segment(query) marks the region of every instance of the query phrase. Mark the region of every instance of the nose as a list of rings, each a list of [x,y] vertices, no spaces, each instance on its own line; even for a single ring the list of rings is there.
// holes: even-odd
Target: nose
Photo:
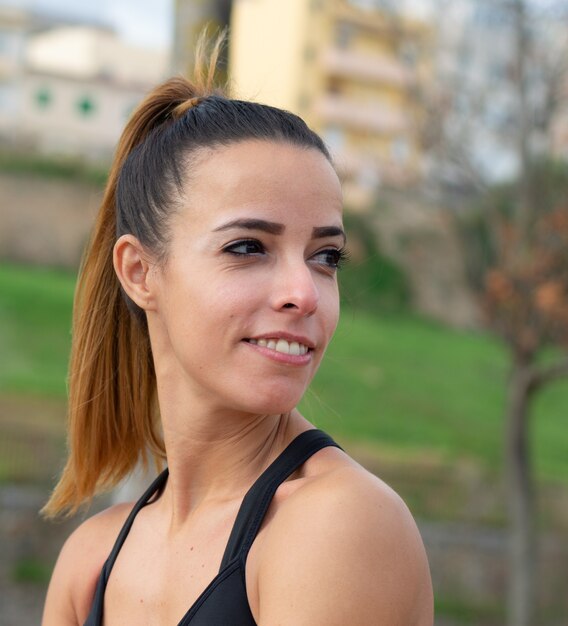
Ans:
[[[314,314],[318,307],[320,296],[312,271],[303,260],[301,263],[290,263],[278,269],[274,277],[272,305],[275,310],[293,312],[300,316],[309,316]]]

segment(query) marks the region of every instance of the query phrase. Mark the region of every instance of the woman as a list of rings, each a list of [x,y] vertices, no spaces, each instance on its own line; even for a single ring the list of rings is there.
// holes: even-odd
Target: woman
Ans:
[[[136,505],[117,505],[85,521],[66,542],[56,565],[46,599],[43,626],[151,624],[298,626],[429,626],[432,622],[432,594],[429,570],[419,533],[405,505],[387,486],[351,459],[329,436],[313,427],[295,408],[314,375],[337,324],[339,305],[336,271],[344,255],[340,185],[324,143],[297,116],[271,107],[231,99],[211,89],[215,53],[206,79],[196,84],[175,77],[154,90],[134,113],[120,141],[93,237],[83,265],[76,298],[70,380],[70,455],[62,477],[45,509],[48,515],[74,511],[101,489],[114,486],[149,450],[168,465]]]

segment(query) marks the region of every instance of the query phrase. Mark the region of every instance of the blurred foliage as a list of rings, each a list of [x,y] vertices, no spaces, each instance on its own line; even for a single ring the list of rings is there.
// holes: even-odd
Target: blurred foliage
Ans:
[[[529,249],[523,250],[523,243],[515,213],[518,201],[518,189],[515,183],[498,185],[490,189],[471,210],[456,215],[458,228],[461,235],[469,281],[480,298],[488,325],[517,354],[533,355],[547,345],[568,345],[568,169],[565,164],[549,160],[532,163],[530,170],[531,207],[533,216]]]
[[[52,570],[52,566],[36,559],[30,558],[26,558],[20,560],[14,564],[12,572],[12,578],[14,582],[21,583],[31,583],[45,585],[49,582]]]
[[[538,217],[534,228],[532,253],[520,263],[508,263],[513,254],[507,250],[517,245],[518,233],[510,224],[504,227],[500,238],[503,261],[487,273],[483,300],[485,313],[493,328],[513,349],[515,353],[533,355],[547,345],[568,347],[568,205]]]
[[[502,603],[491,603],[487,602],[483,603],[470,597],[469,598],[453,597],[447,595],[442,596],[438,593],[435,597],[435,613],[438,617],[443,616],[449,619],[456,620],[460,626],[485,624],[504,623],[504,607]]]
[[[37,153],[18,150],[16,151],[0,149],[0,173],[31,175],[47,178],[57,178],[83,182],[101,187],[106,183],[108,171],[104,166],[97,166],[75,157],[64,157],[44,156]]]
[[[344,225],[347,235],[350,260],[341,270],[339,275],[340,289],[343,303],[352,308],[370,312],[395,312],[409,309],[411,300],[408,280],[403,272],[394,261],[383,255],[379,248],[378,239],[368,215],[346,211],[344,215]]]
[[[486,273],[501,262],[503,252],[501,236],[503,225],[514,221],[516,207],[518,200],[518,181],[512,181],[491,186],[484,194],[478,196],[475,203],[464,210],[455,212],[454,216],[457,230],[461,238],[467,275],[470,284],[477,293],[484,291]],[[533,194],[539,194],[531,199],[535,220],[561,206],[568,206],[568,169],[564,162],[547,159],[543,159],[532,164],[530,170]]]

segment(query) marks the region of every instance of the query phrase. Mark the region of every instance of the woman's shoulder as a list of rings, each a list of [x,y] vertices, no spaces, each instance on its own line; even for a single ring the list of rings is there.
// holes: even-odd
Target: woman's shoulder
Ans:
[[[421,537],[411,514],[402,499],[388,485],[340,451],[328,455],[325,469],[310,477],[283,502],[266,535],[258,571],[258,584],[261,623],[292,624],[290,605],[297,608],[293,615],[302,616],[301,623],[352,624],[388,623],[393,626],[430,626],[432,622],[432,591],[429,569]]]
[[[88,615],[101,569],[113,546],[122,526],[133,507],[133,503],[121,503],[113,506],[85,520],[71,534],[62,547],[51,578],[46,599],[42,626],[62,626],[82,624]]]
[[[369,518],[362,513],[380,515],[384,524],[389,520],[397,519],[396,528],[400,521],[404,520],[415,528],[414,520],[402,498],[386,483],[377,476],[366,469],[340,448],[333,446],[326,446],[310,457],[299,469],[299,480],[281,484],[285,491],[285,496],[281,501],[276,519],[293,518],[306,512],[333,511],[340,518],[345,515],[349,521],[357,523],[352,517],[354,510],[359,512],[361,521]],[[279,524],[272,524],[275,533],[279,531]]]
[[[389,485],[356,462],[343,452],[337,450],[337,455],[332,457],[313,474],[308,474],[308,479],[285,500],[278,514],[283,523],[286,516],[286,525],[299,517],[301,525],[305,523],[308,512],[314,524],[327,518],[331,521],[325,526],[331,529],[338,524],[363,530],[367,528],[372,531],[370,539],[374,541],[382,541],[392,533],[399,535],[404,531],[419,535],[415,522],[405,502]],[[381,533],[377,532],[376,522],[380,522]],[[279,530],[275,524],[275,533]]]

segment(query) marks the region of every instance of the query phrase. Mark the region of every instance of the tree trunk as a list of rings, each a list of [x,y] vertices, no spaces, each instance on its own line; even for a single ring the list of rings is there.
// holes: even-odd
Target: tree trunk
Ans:
[[[531,176],[530,150],[529,146],[531,126],[527,87],[527,67],[530,53],[527,29],[527,13],[526,0],[516,0],[513,4],[513,10],[515,29],[515,75],[514,85],[518,103],[517,152],[519,160],[518,191],[518,204],[516,220],[520,236],[518,251],[521,259],[525,258],[530,248],[532,219],[532,204],[534,197]]]
[[[229,25],[232,0],[175,0],[174,9],[174,30],[173,47],[171,59],[171,73],[180,73],[185,76],[193,77],[193,73],[195,61],[195,47],[199,36],[205,27],[210,27],[209,36],[214,37],[216,33],[215,29],[221,30]],[[224,71],[227,59],[226,47],[221,56],[222,62],[218,70]]]
[[[536,544],[534,491],[532,481],[529,445],[529,408],[532,391],[531,381],[527,375],[530,360],[516,356],[513,362],[513,369],[509,386],[506,426],[506,489],[510,534],[509,571],[509,582],[507,612],[507,626],[534,626],[537,606],[536,573],[537,548]]]

